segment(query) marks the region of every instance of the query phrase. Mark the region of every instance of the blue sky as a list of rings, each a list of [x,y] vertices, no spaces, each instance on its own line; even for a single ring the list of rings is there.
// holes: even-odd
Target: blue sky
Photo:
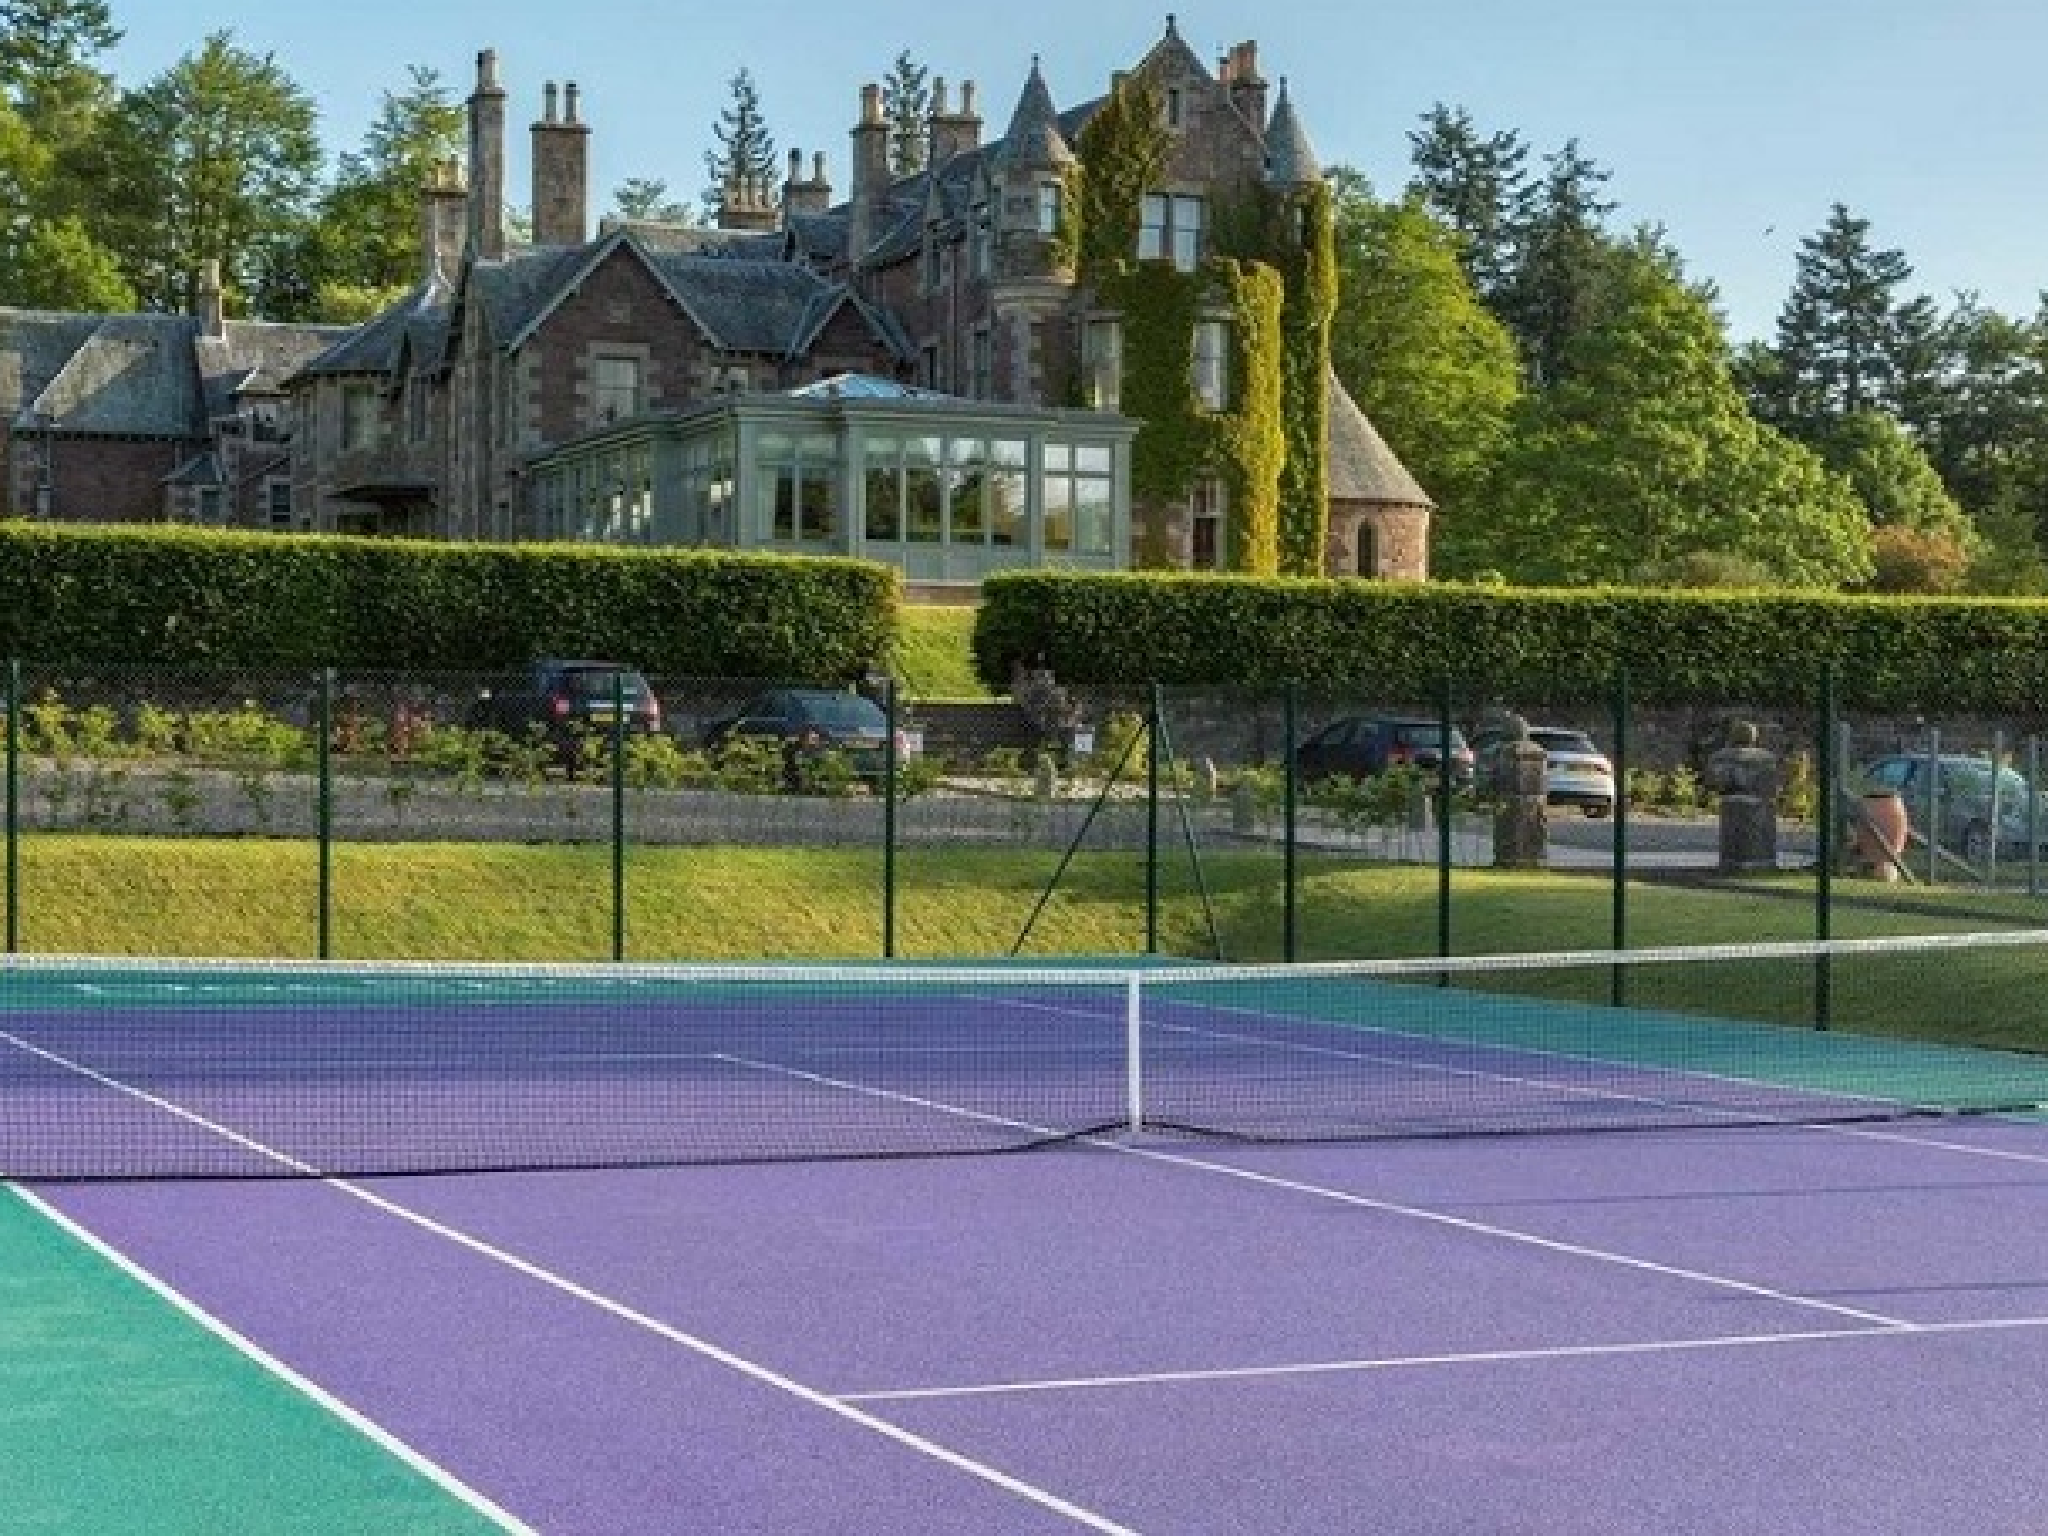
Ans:
[[[1465,107],[1485,131],[1514,130],[1540,155],[1572,139],[1609,171],[1618,219],[1661,223],[1695,275],[1717,282],[1737,337],[1769,336],[1792,277],[1797,248],[1840,200],[1915,266],[1914,287],[1945,304],[1966,289],[2008,315],[2031,315],[2048,280],[2048,92],[2039,75],[2048,47],[2048,5],[2030,0],[1441,0],[1433,6],[1364,5],[1361,0],[1179,5],[1179,31],[1204,58],[1253,39],[1268,79],[1286,78],[1321,160],[1359,168],[1385,193],[1406,182],[1409,132],[1434,103]],[[1162,34],[1168,8],[1044,0],[1025,6],[898,0],[793,0],[753,5],[660,4],[637,0],[353,0],[347,5],[271,0],[113,0],[114,20],[128,35],[108,63],[127,85],[160,73],[212,31],[229,30],[242,47],[271,54],[320,106],[329,152],[355,148],[384,91],[401,88],[409,65],[429,66],[466,97],[479,48],[496,48],[510,101],[508,198],[525,202],[524,126],[538,115],[545,81],[576,81],[591,128],[593,219],[626,177],[658,178],[693,200],[732,74],[751,68],[779,149],[825,150],[833,185],[843,191],[860,84],[881,78],[902,48],[949,82],[975,80],[990,134],[1001,132],[1035,52],[1061,106],[1102,93],[1112,71],[1136,61]]]

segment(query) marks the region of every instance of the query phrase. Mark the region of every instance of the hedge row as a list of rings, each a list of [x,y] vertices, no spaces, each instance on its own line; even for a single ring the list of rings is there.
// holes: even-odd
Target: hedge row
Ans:
[[[1618,668],[1625,664],[1630,696],[1644,704],[1816,704],[1831,672],[1843,706],[1882,710],[1984,711],[2024,717],[2048,712],[2048,603],[2029,600],[1954,600],[1624,591],[1560,592],[1140,574],[1112,576],[1017,571],[987,581],[975,637],[976,665],[991,686],[1006,686],[1017,664],[1043,662],[1063,683],[1282,684],[1368,689],[1394,701],[1433,698],[1448,679],[1468,697],[1589,701],[1611,697]]]
[[[291,537],[178,529],[61,528],[0,525],[0,656],[43,662],[221,663],[408,668],[494,668],[544,655],[597,655],[672,674],[845,682],[887,657],[897,624],[901,584],[890,568],[849,560],[538,545],[449,545],[332,537]]]

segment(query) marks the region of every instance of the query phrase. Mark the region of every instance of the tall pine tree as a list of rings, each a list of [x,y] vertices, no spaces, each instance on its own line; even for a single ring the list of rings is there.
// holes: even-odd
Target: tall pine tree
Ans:
[[[771,188],[777,184],[776,145],[764,116],[757,85],[749,69],[743,66],[728,82],[730,100],[712,130],[717,148],[705,152],[704,164],[709,183],[703,197],[708,212],[715,216],[723,208],[729,189],[737,183],[756,181]]]

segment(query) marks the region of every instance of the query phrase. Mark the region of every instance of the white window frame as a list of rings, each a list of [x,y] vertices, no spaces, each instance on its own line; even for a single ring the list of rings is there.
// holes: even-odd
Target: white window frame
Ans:
[[[1229,409],[1231,329],[1228,320],[1206,315],[1196,321],[1192,350],[1193,382],[1196,399],[1204,409],[1213,412],[1222,412]]]

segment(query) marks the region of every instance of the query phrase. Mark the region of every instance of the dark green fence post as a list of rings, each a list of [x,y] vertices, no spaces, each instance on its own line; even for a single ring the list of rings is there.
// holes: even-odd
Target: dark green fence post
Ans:
[[[333,722],[334,669],[330,667],[321,670],[317,689],[316,724],[317,805],[316,809],[318,888],[318,923],[317,954],[322,961],[332,958],[332,774],[331,753]]]
[[[18,660],[10,659],[7,665],[6,696],[5,792],[6,944],[8,954],[18,953],[20,944],[20,881],[19,830],[21,667]]]
[[[1283,687],[1283,956],[1290,964],[1299,958],[1298,935],[1298,806],[1296,764],[1298,729],[1298,684],[1290,680]]]
[[[884,749],[883,867],[882,916],[882,951],[885,960],[896,957],[896,863],[898,836],[899,711],[897,680],[891,675],[881,680],[886,721],[886,739]]]
[[[1628,947],[1628,914],[1627,910],[1630,801],[1628,790],[1629,747],[1633,726],[1628,674],[1625,666],[1616,667],[1612,693],[1612,710],[1614,751],[1612,761],[1615,785],[1612,837],[1610,948],[1619,953]],[[1618,963],[1610,967],[1610,1003],[1617,1008],[1626,1005],[1627,967]]]
[[[1451,749],[1452,736],[1453,682],[1448,672],[1442,680],[1438,709],[1440,737],[1438,785],[1438,957],[1447,958],[1453,954],[1452,880],[1454,764]],[[1451,983],[1448,973],[1440,975],[1440,984],[1447,986]]]
[[[1833,663],[1825,665],[1820,681],[1820,701],[1818,727],[1816,858],[1817,863],[1815,927],[1816,937],[1824,942],[1832,936],[1832,879],[1837,854],[1836,833],[1839,823],[1836,700],[1836,681]],[[1824,951],[1816,957],[1814,1008],[1814,1028],[1825,1031],[1830,1027],[1832,980],[1830,958]]]
[[[1146,919],[1146,954],[1155,956],[1159,951],[1159,835],[1161,747],[1162,689],[1156,682],[1151,685],[1150,702],[1145,737],[1147,748],[1147,805],[1145,895]]]
[[[611,846],[612,943],[610,956],[614,962],[623,962],[626,952],[626,912],[625,849],[626,719],[625,676],[622,670],[613,675],[611,778],[612,831]]]

